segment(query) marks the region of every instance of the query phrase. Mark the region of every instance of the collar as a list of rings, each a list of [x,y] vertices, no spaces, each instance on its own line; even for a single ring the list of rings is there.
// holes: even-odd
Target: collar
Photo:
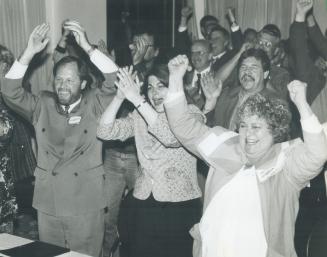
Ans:
[[[75,107],[81,102],[81,97],[82,99],[81,95],[80,98],[72,104],[70,105],[69,106],[68,113],[70,113],[74,108]],[[65,106],[64,105],[60,105],[63,110],[65,109]]]
[[[212,57],[213,61],[214,60],[220,59],[224,54],[225,56],[226,51],[223,51],[223,52],[217,55]]]
[[[211,65],[208,66],[208,67],[200,72],[199,72],[196,70],[194,70],[194,76],[197,76],[195,75],[199,74],[203,75],[208,73],[208,71],[209,73],[211,69]]]

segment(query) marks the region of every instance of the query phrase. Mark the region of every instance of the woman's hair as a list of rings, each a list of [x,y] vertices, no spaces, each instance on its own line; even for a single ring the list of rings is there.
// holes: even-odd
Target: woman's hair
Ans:
[[[14,62],[14,57],[12,53],[9,49],[2,45],[0,45],[0,63],[5,63],[6,65],[6,69],[5,67],[4,73],[6,73],[10,68]]]
[[[150,76],[155,76],[164,86],[168,87],[169,78],[169,74],[168,65],[166,64],[155,64],[148,74],[146,78],[145,84],[143,88],[142,92],[148,100],[148,80]]]
[[[288,104],[284,100],[273,97],[266,97],[260,94],[256,94],[249,97],[240,107],[238,111],[238,120],[241,121],[246,117],[256,115],[260,118],[264,119],[268,125],[268,129],[270,130],[273,137],[274,143],[278,143],[286,141],[289,139],[290,124],[292,117]],[[239,123],[238,126],[239,129]]]

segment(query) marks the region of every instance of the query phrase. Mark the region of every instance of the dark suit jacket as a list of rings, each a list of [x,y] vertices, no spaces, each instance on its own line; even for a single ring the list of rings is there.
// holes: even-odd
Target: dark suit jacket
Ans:
[[[233,49],[229,50],[227,50],[225,54],[220,58],[215,60],[212,65],[213,70],[216,71],[217,71],[232,58],[235,56],[242,46],[243,42],[243,38],[241,30],[238,30],[234,32],[231,32],[231,39],[233,47]]]
[[[216,104],[215,109],[207,114],[207,125],[211,127],[220,126],[228,129],[229,128],[233,112],[237,105],[239,98],[239,94],[242,86],[235,86],[231,87],[224,88],[221,94],[218,99]],[[265,88],[259,93],[263,95],[276,98],[280,98],[276,93],[266,88]]]
[[[191,71],[185,73],[183,81],[184,85],[184,89],[187,100],[189,104],[193,104],[197,106],[201,111],[204,106],[205,102],[205,97],[202,92],[201,94],[198,93],[202,91],[199,88],[195,87],[192,86],[192,83],[194,75],[195,70],[194,69]],[[211,66],[210,71],[210,72],[214,72]]]
[[[37,166],[35,172],[35,185],[33,205],[38,210],[51,215],[71,216],[94,211],[104,208],[106,204],[104,196],[104,172],[102,162],[102,142],[96,138],[97,121],[114,96],[115,91],[113,83],[116,74],[107,74],[105,84],[101,89],[93,89],[83,93],[80,104],[74,108],[70,114],[65,115],[57,102],[56,93],[44,91],[37,96],[27,92],[21,86],[22,80],[5,79],[1,80],[3,97],[9,107],[33,124],[35,130],[38,146]],[[78,124],[71,124],[75,116],[82,118]]]

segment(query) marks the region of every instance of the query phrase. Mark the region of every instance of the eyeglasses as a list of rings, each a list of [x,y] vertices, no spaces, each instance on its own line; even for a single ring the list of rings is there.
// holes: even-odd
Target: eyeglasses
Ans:
[[[133,48],[137,48],[137,42],[132,42],[129,44],[131,48],[132,45]],[[155,47],[155,45],[153,44],[147,44],[144,46],[148,48],[151,47]]]
[[[271,42],[269,41],[263,41],[259,39],[257,42],[259,45],[265,48],[271,48],[273,46]]]
[[[196,57],[201,56],[208,53],[208,51],[193,51],[195,52],[191,52],[191,56]]]

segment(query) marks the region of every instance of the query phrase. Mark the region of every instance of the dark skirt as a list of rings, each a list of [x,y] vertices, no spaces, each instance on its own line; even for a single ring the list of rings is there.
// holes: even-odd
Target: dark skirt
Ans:
[[[122,202],[118,226],[121,243],[121,257],[192,257],[192,248],[193,240],[189,232],[193,225],[199,222],[201,215],[201,205],[200,198],[181,202],[160,202],[155,200],[152,195],[147,200],[141,200],[134,198],[131,192]]]

